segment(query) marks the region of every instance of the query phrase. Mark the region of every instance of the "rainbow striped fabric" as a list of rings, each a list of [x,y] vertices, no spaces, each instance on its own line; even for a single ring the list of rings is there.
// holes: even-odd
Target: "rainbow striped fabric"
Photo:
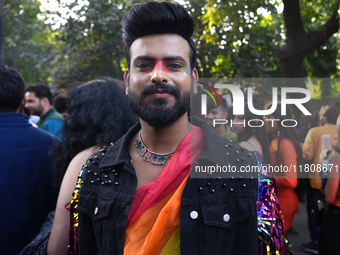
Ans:
[[[202,149],[202,144],[203,135],[201,129],[194,126],[188,135],[184,139],[169,162],[155,181],[146,184],[136,191],[128,216],[125,235],[124,254],[133,255],[180,254],[180,210],[182,193],[190,173],[190,167],[198,157]],[[196,138],[190,140],[190,135]]]

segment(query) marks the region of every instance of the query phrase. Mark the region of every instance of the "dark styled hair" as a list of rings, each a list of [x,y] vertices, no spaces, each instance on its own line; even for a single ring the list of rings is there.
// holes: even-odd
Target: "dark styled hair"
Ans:
[[[69,97],[62,95],[60,96],[58,96],[53,99],[53,105],[55,108],[59,113],[63,113],[67,111],[67,109],[69,102]]]
[[[64,134],[64,141],[59,142],[54,149],[54,163],[53,167],[57,181],[61,181],[66,170],[72,158],[82,151],[93,146],[97,145],[101,147],[117,141],[116,140],[126,133],[128,129],[134,125],[138,120],[130,108],[128,100],[122,87],[118,85],[113,79],[107,78],[90,81],[76,88],[70,92],[70,99],[68,113],[64,120],[63,132]]]
[[[338,117],[339,115],[339,108],[337,106],[333,105],[332,105],[328,107],[326,111],[323,115],[323,116],[327,118],[327,122],[331,124],[334,124],[335,126]]]
[[[261,123],[260,124],[258,120],[256,124],[252,121],[251,125],[255,126],[259,126],[257,127],[251,127],[248,125],[248,121],[251,120],[257,119],[262,121],[263,117],[258,115],[253,114],[249,109],[247,102],[245,105],[244,115],[245,123],[246,123],[245,128],[245,132],[239,135],[238,136],[239,141],[246,141],[251,137],[254,135],[258,141],[261,145],[262,149],[262,154],[264,161],[266,164],[270,164],[270,156],[269,145],[270,145],[266,129],[264,124],[260,127],[259,127]],[[253,105],[255,109],[260,110],[262,110],[261,109],[260,105],[254,102],[253,101]]]
[[[25,83],[24,79],[20,73],[16,69],[9,67],[5,65],[0,65],[0,113],[9,112],[14,112],[18,109],[25,94]]]
[[[216,108],[221,107],[223,111],[223,112],[227,111],[227,105],[226,101],[223,97],[221,98],[222,106],[219,101],[219,100],[216,95],[213,95],[214,100],[209,96],[207,94],[207,113],[208,113],[212,110]],[[215,103],[216,101],[216,105]]]
[[[298,129],[295,127],[284,127],[281,122],[285,119],[293,119],[292,114],[291,108],[287,105],[286,108],[286,115],[281,115],[281,107],[282,109],[281,103],[278,103],[277,106],[276,110],[272,113],[276,119],[279,119],[278,124],[278,130],[280,131],[280,135],[278,143],[278,157],[279,155],[279,149],[282,138],[284,137],[290,140],[293,144],[294,145],[297,156],[297,165],[301,165],[303,163],[302,150],[300,144],[300,138]],[[268,109],[272,108],[269,104]],[[286,125],[288,125],[287,122]]]
[[[122,21],[123,31],[123,45],[125,50],[128,67],[130,69],[130,60],[131,56],[130,51],[130,47],[135,40],[141,37],[154,34],[160,34],[173,33],[182,36],[188,43],[190,47],[190,67],[192,68],[196,67],[196,47],[191,37],[194,30],[193,20],[189,13],[179,4],[175,2],[147,2],[145,3],[139,3],[132,6],[128,13],[126,13]]]
[[[50,88],[46,85],[42,83],[36,83],[31,85],[26,88],[26,92],[34,92],[36,97],[40,99],[41,99],[44,97],[46,97],[49,101],[52,106],[52,94]]]

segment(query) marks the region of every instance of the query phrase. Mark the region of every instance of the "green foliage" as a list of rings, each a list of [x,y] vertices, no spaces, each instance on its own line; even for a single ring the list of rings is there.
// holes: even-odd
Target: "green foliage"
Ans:
[[[23,0],[17,5],[10,9],[6,17],[6,23],[5,46],[4,50],[5,54],[4,63],[17,69],[22,73],[27,83],[33,83],[38,81],[47,82],[51,76],[48,66],[52,57],[51,53],[55,43],[54,42],[55,35],[52,31],[51,28],[38,18],[40,3],[38,0]],[[15,2],[14,0],[8,0],[3,2],[5,9]]]
[[[66,7],[74,12],[77,18],[70,17],[65,25],[59,29],[60,35],[58,38],[62,45],[56,52],[55,67],[55,74],[53,79],[53,83],[58,84],[61,88],[74,81],[85,81],[100,76],[110,76],[122,80],[123,78],[123,72],[126,68],[126,64],[121,43],[122,39],[121,26],[121,20],[133,2],[129,1],[113,0],[90,0],[88,4],[76,9],[73,4]]]
[[[77,1],[67,4],[63,4],[64,12],[72,13],[61,26],[52,28],[52,24],[46,23],[47,18],[53,16],[60,17],[65,15],[57,11],[49,13],[41,13],[39,0],[21,0],[21,4],[12,8],[6,20],[5,60],[7,64],[16,67],[24,76],[28,83],[39,81],[47,82],[56,87],[65,87],[76,80],[82,82],[100,76],[111,76],[121,80],[126,66],[126,62],[121,43],[121,21],[123,16],[132,4],[143,1],[131,0],[89,0],[85,5],[79,6]],[[278,13],[277,9],[282,5],[281,1],[271,0],[233,0],[229,1],[215,0],[186,0],[185,7],[192,15],[195,23],[194,40],[197,46],[198,60],[198,70],[200,77],[209,78],[220,78],[283,77],[282,65],[276,53],[285,46],[285,27],[282,13]],[[339,77],[338,49],[339,43],[338,38],[334,37],[324,45],[306,57],[304,64],[307,77]],[[323,24],[332,13],[334,0],[320,0],[314,1],[300,0],[301,17],[306,31],[311,31]],[[339,91],[337,83],[316,85],[319,89],[314,91],[323,95],[332,95]],[[5,0],[5,7],[10,5],[16,0]]]
[[[282,72],[280,63],[276,56],[276,52],[282,45],[282,19],[276,12],[275,6],[267,1],[260,0],[230,1],[201,1],[193,0],[187,2],[187,8],[191,13],[195,20],[195,35],[197,44],[199,67],[200,75],[206,77],[272,77],[282,76]],[[272,15],[262,15],[266,11]]]
[[[318,0],[314,1],[304,0],[300,0],[300,5],[301,15],[302,21],[304,25],[306,31],[310,31],[315,29],[317,27],[324,23],[332,14],[333,7],[335,1],[333,0]]]

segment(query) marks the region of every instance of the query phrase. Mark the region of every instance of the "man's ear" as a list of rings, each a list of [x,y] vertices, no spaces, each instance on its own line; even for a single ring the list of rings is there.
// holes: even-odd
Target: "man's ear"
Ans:
[[[193,87],[193,91],[194,95],[197,94],[197,84],[199,77],[198,73],[196,68],[195,67],[192,71],[192,75]]]
[[[16,111],[18,113],[23,113],[22,110],[25,106],[26,102],[26,100],[24,96],[20,104],[20,105]]]
[[[50,105],[50,103],[47,97],[42,97],[41,100],[42,106],[45,107],[48,105]]]
[[[24,108],[26,103],[26,99],[24,96],[21,102],[20,107],[20,108]]]
[[[129,86],[129,69],[126,69],[124,73],[124,80],[126,92],[126,94],[128,94]]]

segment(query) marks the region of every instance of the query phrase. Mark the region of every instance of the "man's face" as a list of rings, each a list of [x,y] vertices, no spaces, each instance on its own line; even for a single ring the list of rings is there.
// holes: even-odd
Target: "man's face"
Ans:
[[[39,116],[41,116],[42,113],[44,109],[41,103],[41,99],[40,99],[36,97],[34,92],[26,92],[25,96],[26,100],[26,102],[25,107],[29,110],[31,114]]]
[[[196,69],[191,70],[190,64],[190,48],[188,42],[178,34],[161,34],[159,35],[149,35],[136,39],[132,44],[130,49],[131,59],[131,64],[130,69],[125,72],[124,78],[132,110],[143,120],[153,127],[161,127],[170,125],[186,113],[189,108],[190,102],[190,93],[191,83],[195,86],[198,78]]]
[[[205,119],[209,126],[213,127],[213,123],[214,119],[226,119],[227,117],[228,116],[226,110],[225,112],[221,106],[219,106],[215,108],[211,109],[207,115],[205,115]],[[217,127],[217,126],[218,125],[214,126]]]

